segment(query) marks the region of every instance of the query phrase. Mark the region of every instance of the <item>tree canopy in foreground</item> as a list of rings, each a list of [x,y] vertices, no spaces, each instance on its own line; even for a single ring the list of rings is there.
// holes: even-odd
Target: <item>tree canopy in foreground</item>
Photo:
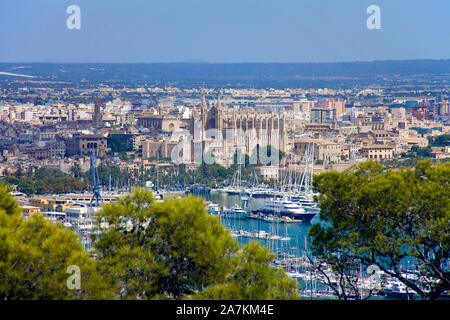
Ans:
[[[75,233],[59,225],[55,225],[38,215],[25,219],[20,214],[20,208],[7,188],[0,186],[0,300],[35,299],[243,299],[288,299],[296,297],[296,283],[283,272],[269,265],[274,257],[268,250],[255,242],[241,248],[216,217],[207,215],[202,199],[190,196],[182,199],[168,199],[163,202],[155,202],[151,192],[140,189],[112,204],[105,205],[98,218],[109,225],[96,241],[96,260],[85,252]],[[77,266],[80,271],[80,288],[68,288],[69,266]]]
[[[208,215],[204,207],[203,199],[190,196],[181,199],[171,198],[156,203],[151,193],[143,189],[136,189],[134,193],[111,204],[105,204],[99,215],[99,223],[106,223],[106,227],[96,243],[97,254],[102,270],[111,285],[115,287],[121,299],[179,299],[184,298],[207,299],[279,299],[294,298],[296,294],[296,284],[283,273],[269,265],[273,258],[269,251],[254,243],[240,248],[229,232],[221,224],[217,217]]]
[[[111,292],[105,284],[97,270],[97,264],[83,249],[76,234],[58,225],[54,225],[38,215],[30,217],[27,221],[21,217],[18,204],[5,187],[0,186],[0,300],[35,299],[97,299],[112,298]],[[69,266],[77,266],[80,271],[79,289],[70,289],[67,283],[72,271],[68,272]]]
[[[383,171],[381,164],[370,161],[341,172],[326,172],[314,177],[313,189],[321,195],[316,197],[321,209],[321,218],[325,223],[313,225],[309,232],[311,241],[312,252],[321,262],[325,262],[333,266],[335,272],[343,272],[346,267],[360,263],[366,266],[375,265],[386,274],[400,281],[425,299],[434,299],[450,288],[449,252],[450,242],[450,201],[449,197],[450,163],[433,165],[428,161],[421,161],[414,169],[390,170]],[[405,265],[407,261],[415,266],[416,277],[406,277],[405,272]]]

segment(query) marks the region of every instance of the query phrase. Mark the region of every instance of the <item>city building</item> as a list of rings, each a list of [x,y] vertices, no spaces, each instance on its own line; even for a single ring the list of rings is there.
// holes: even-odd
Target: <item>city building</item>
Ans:
[[[362,156],[368,159],[373,159],[377,160],[384,159],[393,159],[394,153],[394,149],[392,146],[382,145],[371,145],[367,146],[363,146],[361,149]]]
[[[107,138],[103,136],[99,135],[89,134],[74,134],[72,138],[66,141],[66,154],[69,156],[79,155],[82,156],[89,156],[93,152],[96,157],[104,157],[109,150],[107,146]]]

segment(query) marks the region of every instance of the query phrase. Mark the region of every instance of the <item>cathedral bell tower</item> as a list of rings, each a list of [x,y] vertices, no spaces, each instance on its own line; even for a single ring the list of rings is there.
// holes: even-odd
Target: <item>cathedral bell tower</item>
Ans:
[[[102,115],[99,102],[98,103],[98,98],[95,103],[93,116],[92,117],[92,123],[94,127],[101,127],[102,125]]]

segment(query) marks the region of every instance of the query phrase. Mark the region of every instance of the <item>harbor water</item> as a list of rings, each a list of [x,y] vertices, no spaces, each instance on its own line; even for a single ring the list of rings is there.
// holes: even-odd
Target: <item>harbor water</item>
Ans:
[[[221,217],[222,224],[229,229],[234,231],[241,230],[254,233],[260,231],[264,231],[268,233],[282,237],[289,237],[291,240],[280,240],[258,239],[263,244],[267,246],[274,252],[281,251],[300,256],[304,254],[305,247],[307,247],[307,243],[308,231],[311,225],[320,221],[318,214],[309,222],[290,223],[274,222],[269,222],[257,219],[237,219]],[[222,207],[231,207],[235,205],[242,205],[241,200],[239,195],[231,195],[224,192],[213,192],[205,199]],[[263,206],[267,198],[250,199],[249,205],[251,210],[257,209]],[[253,239],[245,237],[237,237],[237,241],[244,244]]]

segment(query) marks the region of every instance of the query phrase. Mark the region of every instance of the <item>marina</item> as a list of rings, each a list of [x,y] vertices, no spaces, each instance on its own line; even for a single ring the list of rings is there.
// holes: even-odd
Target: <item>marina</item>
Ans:
[[[156,191],[151,189],[157,202],[163,201],[167,196],[177,196],[181,197],[191,194],[203,198],[208,214],[218,217],[223,226],[229,230],[231,235],[239,243],[244,245],[251,241],[258,241],[272,251],[275,256],[272,265],[283,269],[288,277],[296,280],[299,290],[299,296],[312,299],[338,299],[338,293],[329,286],[337,287],[340,280],[328,265],[323,265],[318,269],[314,257],[309,254],[308,234],[310,227],[316,223],[321,223],[319,210],[313,200],[313,194],[311,190],[311,173],[312,168],[307,159],[304,172],[300,175],[289,171],[281,179],[283,183],[276,189],[256,183],[253,187],[243,188],[238,174],[233,186],[229,188],[211,188],[197,183],[189,188],[173,190],[161,189]],[[129,192],[104,191],[92,156],[90,172],[94,183],[91,193],[70,194],[47,196],[44,200],[56,206],[61,211],[44,211],[43,216],[54,223],[59,223],[77,233],[84,249],[88,251],[93,248],[92,237],[100,232],[95,220],[96,214],[104,203],[112,203]],[[417,299],[417,294],[408,290],[405,284],[379,272],[379,282],[374,282],[373,277],[367,274],[361,265],[351,276],[358,289],[359,298],[369,297],[391,299]],[[403,277],[415,280],[419,275],[413,271],[413,264],[406,263]],[[39,205],[37,198],[32,204]],[[14,194],[19,198],[24,195]],[[28,206],[29,211],[35,207]]]
[[[304,299],[318,300],[323,299],[337,299],[336,293],[327,284],[328,280],[335,286],[339,280],[328,265],[320,272],[313,267],[308,257],[308,232],[313,223],[321,223],[320,216],[316,214],[308,221],[284,221],[276,216],[250,214],[247,218],[235,219],[226,214],[221,214],[222,209],[241,206],[242,201],[240,195],[229,194],[212,190],[208,198],[216,215],[220,218],[223,225],[229,229],[233,237],[241,244],[245,244],[250,241],[255,240],[268,247],[275,255],[274,266],[283,268],[288,276],[297,281],[299,290],[298,295]],[[390,299],[417,299],[418,295],[410,290],[408,291],[403,283],[390,277],[382,272],[378,272],[379,280],[366,273],[365,269],[361,266],[359,271],[352,275],[357,279],[356,283],[361,296],[349,298]],[[262,198],[248,198],[244,196],[244,202],[248,201],[248,210],[256,211],[272,199]],[[414,272],[407,273],[406,271],[402,274],[407,278],[415,277]]]
[[[217,216],[225,227],[230,230],[230,234],[241,244],[245,244],[251,241],[258,241],[269,248],[275,255],[272,265],[284,269],[287,276],[297,281],[300,296],[312,299],[334,299],[338,298],[336,291],[331,290],[330,284],[338,288],[339,279],[330,266],[325,265],[319,270],[313,257],[309,255],[308,232],[313,223],[320,223],[319,210],[313,200],[314,195],[311,188],[313,164],[311,160],[314,147],[306,150],[305,157],[305,169],[301,174],[289,171],[281,179],[281,184],[277,189],[259,184],[256,178],[254,186],[249,188],[243,187],[239,169],[232,184],[228,187],[220,189],[215,189],[199,184],[194,185],[184,191],[185,195],[191,194],[201,197],[205,200],[206,208],[210,215]],[[384,274],[379,274],[380,282],[376,283],[373,278],[364,272],[362,266],[351,275],[357,288],[358,298],[371,297],[391,299],[410,299],[414,296],[409,292],[404,284],[391,278]],[[90,237],[98,232],[91,218],[98,209],[98,204],[102,199],[100,194],[96,194],[96,187],[92,198],[95,205],[84,206],[80,204],[80,208],[66,210],[66,216],[65,223],[80,235],[80,240],[86,249],[91,248]],[[173,194],[183,195],[183,190],[174,193],[167,190],[158,190],[156,201],[162,201],[166,195]],[[414,273],[404,274],[408,277],[414,277]]]
[[[288,171],[286,180],[278,190],[258,184],[254,187],[242,188],[240,181],[230,188],[215,189],[199,184],[180,190],[154,190],[155,201],[163,201],[166,196],[183,196],[191,194],[203,198],[205,202],[205,208],[210,215],[217,216],[224,227],[228,229],[237,242],[243,245],[251,241],[258,241],[272,251],[276,255],[271,265],[284,269],[287,276],[298,282],[299,296],[311,299],[337,299],[337,295],[328,284],[337,285],[340,280],[327,264],[318,270],[313,257],[309,256],[308,231],[314,223],[321,223],[319,210],[314,203],[309,171],[313,168],[306,166],[305,170],[300,176]],[[64,210],[43,212],[45,218],[54,223],[62,223],[64,227],[72,230],[79,235],[79,239],[86,251],[92,249],[92,236],[100,233],[95,220],[96,213],[103,203],[110,203],[127,194],[103,190],[96,168],[92,160],[91,169],[94,185],[91,193],[56,195],[47,197],[47,201],[57,204]],[[384,274],[380,274],[380,283],[374,283],[374,279],[363,271],[361,266],[359,271],[350,276],[355,278],[360,298],[371,296],[384,299],[412,299],[418,297],[402,283]],[[405,267],[404,277],[412,279],[417,276],[414,272],[407,273],[408,267]]]

